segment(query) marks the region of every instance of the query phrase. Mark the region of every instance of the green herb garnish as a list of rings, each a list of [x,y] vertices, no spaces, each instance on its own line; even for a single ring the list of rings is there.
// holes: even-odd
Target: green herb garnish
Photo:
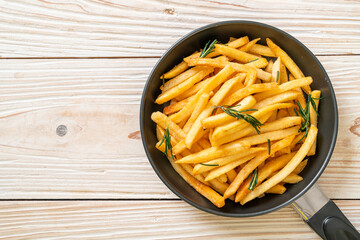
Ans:
[[[252,178],[248,189],[252,191],[253,191],[256,185],[257,185],[258,179],[258,166],[253,172]]]
[[[214,45],[218,43],[220,43],[216,40],[216,39],[211,42],[210,41],[210,40],[207,42],[200,55],[200,58],[204,58],[205,57],[209,54],[214,51],[215,46]]]
[[[248,63],[254,62],[260,59],[258,58],[249,62]]]
[[[239,111],[232,108],[235,106],[221,105],[223,106],[214,106],[214,112],[216,108],[217,109],[220,109],[226,113],[227,114],[237,119],[237,120],[242,119],[249,123],[256,131],[259,135],[260,133],[260,126],[262,126],[262,123],[257,119],[251,115],[249,114],[244,113],[242,112],[253,111],[257,111],[257,109],[248,109]]]
[[[270,155],[271,151],[270,139],[267,139],[268,145],[268,155]]]
[[[165,84],[165,82],[164,73],[161,77],[162,83],[163,88]]]
[[[164,142],[165,146],[165,150],[164,153],[168,158],[168,149],[170,152],[171,156],[173,160],[176,159],[176,156],[174,156],[172,151],[171,136],[170,137],[168,126],[167,126],[165,130],[164,135],[159,145],[159,148]]]
[[[201,165],[208,166],[219,166],[219,164],[212,164],[200,163]]]
[[[279,79],[279,71],[277,71],[276,83],[278,83]]]
[[[316,105],[314,101],[314,98],[311,97],[311,94],[309,94],[307,103],[305,107],[305,109],[304,110],[297,99],[297,101],[296,103],[298,107],[298,112],[295,108],[294,111],[297,116],[301,116],[302,117],[304,121],[303,121],[299,130],[299,132],[304,131],[305,131],[305,133],[304,135],[297,143],[301,142],[307,135],[311,124],[310,121],[310,105],[312,106],[315,111],[317,115],[319,115],[317,110],[316,109]]]

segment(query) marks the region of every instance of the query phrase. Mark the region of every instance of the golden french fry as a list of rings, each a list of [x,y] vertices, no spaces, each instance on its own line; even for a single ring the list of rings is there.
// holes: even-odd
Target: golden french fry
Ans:
[[[219,114],[211,116],[203,120],[202,119],[202,124],[203,128],[207,129],[208,128],[212,128],[234,121],[235,119],[231,116],[225,113],[219,113]],[[256,100],[253,96],[249,96],[245,98],[238,104],[239,105],[233,108],[234,110],[241,111],[250,108],[256,104]]]
[[[287,91],[271,97],[264,99],[256,104],[255,104],[254,108],[258,109],[267,106],[274,104],[283,102],[287,102],[291,100],[297,99],[299,97],[300,93],[296,91],[290,90],[292,91]]]
[[[183,82],[189,78],[193,76],[199,72],[199,71],[203,70],[204,66],[199,66],[197,67],[196,67],[189,69],[186,71],[171,79],[166,82],[165,82],[164,86],[160,86],[160,89],[164,92],[174,87]]]
[[[300,69],[293,60],[289,57],[287,53],[274,43],[268,38],[266,40],[268,45],[277,57],[281,57],[281,60],[282,62],[292,74],[296,79],[302,78],[305,76],[304,75]],[[304,86],[303,89],[305,92],[305,93],[309,94],[311,90],[309,86]]]
[[[258,181],[257,185],[259,185],[274,172],[284,167],[292,158],[295,154],[295,152],[289,154],[278,157],[267,162],[266,163],[263,167],[259,168],[258,173]],[[241,186],[238,190],[236,194],[235,201],[238,202],[242,200],[245,196],[251,192],[249,189],[250,184],[251,180],[251,176],[249,176],[246,180]]]
[[[265,72],[272,73],[273,64],[273,60],[270,60],[268,63],[267,67],[265,68]]]
[[[315,90],[311,92],[311,97],[314,98],[314,102],[316,107],[316,109],[313,108],[312,104],[309,104],[310,108],[310,123],[315,126],[317,126],[317,112],[319,103],[319,99],[321,95],[321,91],[317,90]],[[316,149],[316,139],[310,150],[308,154],[308,156],[310,156],[315,155]]]
[[[229,47],[221,44],[215,44],[215,50],[219,53],[228,57],[238,60],[239,62],[246,63],[250,62],[258,58],[257,56],[241,51],[234,48]]]
[[[162,76],[166,79],[169,79],[175,77],[185,71],[188,67],[187,63],[183,61],[181,63],[177,65],[169,71]]]
[[[290,128],[278,130],[251,136],[249,137],[242,138],[241,140],[246,142],[250,144],[250,145],[254,145],[264,143],[268,141],[268,140],[272,141],[282,139],[288,137],[288,136],[297,135],[299,129],[299,125],[297,125],[295,126]]]
[[[266,72],[261,69],[256,68],[248,65],[246,64],[242,64],[234,62],[229,62],[228,64],[237,72],[247,72],[251,69],[255,69],[257,73],[257,77],[262,80],[265,81],[270,81],[271,79],[271,74]]]
[[[234,48],[238,48],[248,43],[249,41],[249,40],[248,36],[245,36],[230,42],[226,45],[228,45],[228,47]]]
[[[228,182],[227,181],[227,177],[226,174],[221,174],[223,175],[218,176],[216,179],[221,182],[224,183]]]
[[[251,146],[247,143],[243,142],[239,143],[238,142],[234,142],[218,147],[212,147],[201,151],[185,157],[177,161],[176,163],[203,163],[209,161],[213,159],[219,158],[223,156],[230,155],[238,154],[242,152],[247,151],[250,147]]]
[[[276,120],[277,118],[277,114],[278,110],[274,110],[271,115],[267,122],[272,122]]]
[[[295,169],[292,173],[294,174],[298,174],[297,175],[302,172],[305,167],[306,167],[308,160],[306,159],[302,161]]]
[[[217,140],[225,137],[225,141],[228,142],[232,141],[238,138],[239,135],[241,135],[241,130],[249,126],[251,126],[249,123],[244,120],[236,120],[238,121],[231,122],[225,125],[220,126],[216,128],[215,129],[212,136],[213,140]],[[263,116],[275,110],[283,108],[287,108],[295,106],[293,104],[285,103],[278,103],[268,106],[267,106],[251,114],[250,115],[258,119]]]
[[[257,74],[256,70],[252,69],[247,73],[247,76],[245,80],[245,86],[249,86],[255,83],[255,82],[257,78]]]
[[[190,116],[190,115],[194,108],[196,103],[201,95],[204,93],[209,93],[225,81],[234,71],[231,66],[228,65],[224,68],[216,75],[201,89],[197,92],[193,99],[191,99],[183,109],[176,113],[170,116],[171,119],[176,123],[177,123]]]
[[[281,118],[271,122],[268,122],[261,126],[260,131],[262,133],[267,133],[273,131],[284,129],[298,125],[300,125],[302,120],[302,118],[298,116],[287,116],[282,118]],[[254,136],[252,135],[257,135],[257,133],[255,129],[251,127],[248,128],[252,131],[246,135]],[[244,131],[245,133],[245,129],[241,131]],[[280,109],[279,111],[282,110],[284,109]]]
[[[164,114],[169,115],[179,111],[184,107],[185,107],[188,102],[194,97],[192,96],[190,97],[189,97],[176,103],[170,105],[165,107],[163,111]]]
[[[246,64],[244,65],[251,66],[257,68],[263,68],[267,66],[268,65],[268,61],[264,58],[260,58],[259,56],[259,58],[253,61]]]
[[[183,82],[172,88],[160,94],[156,100],[155,99],[155,103],[160,104],[162,104],[178,96],[189,89],[195,84],[200,81],[206,76],[212,72],[214,71],[214,69],[210,67],[206,67],[193,76],[189,78]]]
[[[222,166],[215,169],[209,172],[209,173],[205,179],[205,181],[208,181],[218,177],[239,166],[245,162],[249,161],[250,160],[256,156],[253,154],[251,155],[250,155],[241,159],[234,161]]]
[[[186,134],[188,132],[195,121],[202,111],[203,111],[207,104],[209,99],[209,94],[207,93],[205,93],[201,95],[198,102],[197,103],[194,109],[194,110],[190,116],[190,117],[183,128],[183,130]]]
[[[308,134],[304,143],[295,155],[286,166],[275,175],[269,179],[258,186],[240,202],[242,205],[262,194],[271,188],[279,183],[287,176],[292,172],[293,172],[298,165],[302,161],[309,151],[316,138],[318,130],[314,125],[311,125]],[[225,196],[226,192],[225,192],[224,197],[225,199],[227,195]],[[231,184],[229,187],[230,188]]]
[[[176,100],[181,101],[190,97],[194,95],[203,87],[214,77],[208,77],[203,80],[199,82],[193,86],[185,92],[176,97]]]
[[[273,90],[279,87],[277,85],[276,83],[264,83],[262,84],[253,84],[251,85],[241,89],[227,97],[223,100],[224,105],[232,105],[237,102],[246,97],[252,94],[257,93]]]
[[[229,181],[230,183],[235,179],[237,174],[235,170],[233,169],[231,170],[226,173],[228,179],[228,183]]]
[[[238,153],[231,155],[214,159],[206,162],[202,164],[201,163],[194,166],[193,173],[194,174],[198,174],[213,170],[213,169],[219,167],[217,166],[222,166],[230,163],[234,161],[239,161],[246,162],[248,158],[249,155],[252,155],[258,152],[266,150],[266,148],[262,147],[256,147],[248,149],[246,151],[242,151]]]
[[[274,53],[272,51],[269,47],[263,45],[257,44],[256,44],[248,51],[251,53],[260,55],[268,57],[275,57]]]
[[[151,116],[151,119],[161,127],[164,129],[169,128],[169,133],[175,137],[175,139],[179,141],[185,138],[186,137],[186,133],[175,123],[169,118],[165,115],[162,113],[158,111],[159,112],[153,112]]]
[[[189,66],[208,66],[216,68],[223,68],[228,62],[228,58],[224,56],[221,56],[213,59],[211,58],[191,58],[187,60],[186,61]]]
[[[211,146],[211,145],[208,139],[202,138],[197,141],[200,146],[204,149],[212,147]]]
[[[280,70],[280,74],[281,84],[288,82],[288,76],[286,68],[284,64],[282,63],[281,62]]]
[[[267,151],[260,153],[255,158],[251,160],[241,169],[239,173],[235,179],[229,186],[229,187],[224,194],[225,199],[234,194],[238,189],[245,179],[250,175],[252,171],[268,158],[270,156]],[[294,137],[295,136],[291,136],[283,139],[271,145],[271,153],[274,153],[279,150],[290,145]]]
[[[281,119],[289,116],[288,113],[289,112],[285,109],[280,109],[279,111],[278,109],[277,119]]]
[[[256,38],[258,39],[255,39],[249,42],[243,46],[239,48],[240,51],[247,52],[260,40],[260,38]]]
[[[283,194],[286,190],[286,189],[283,185],[279,184],[276,185],[266,191],[266,193],[273,194]]]
[[[260,101],[266,98],[282,93],[288,91],[293,90],[306,85],[310,85],[313,81],[312,77],[305,77],[307,78],[303,78],[290,81],[282,84],[278,86],[278,88],[273,90],[260,93],[256,94],[255,97],[257,101]]]
[[[300,140],[301,139],[302,139],[305,133],[306,132],[302,132],[298,134],[294,139],[290,146],[290,147],[292,150],[295,146]],[[302,141],[304,141],[303,139]]]
[[[286,183],[293,184],[297,183],[303,180],[303,178],[301,176],[291,173],[289,175],[282,180],[282,182]]]
[[[281,82],[280,76],[281,77],[280,73],[281,69],[281,60],[279,56],[276,61],[274,63],[272,67],[272,80],[270,81],[275,82],[279,85]]]

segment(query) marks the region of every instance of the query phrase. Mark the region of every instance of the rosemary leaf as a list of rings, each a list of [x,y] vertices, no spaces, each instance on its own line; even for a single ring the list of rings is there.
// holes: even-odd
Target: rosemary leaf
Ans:
[[[208,166],[219,166],[219,164],[212,164],[200,163],[201,165]]]
[[[258,166],[253,172],[252,178],[248,189],[252,191],[253,191],[256,185],[257,185],[258,179]]]
[[[161,77],[162,83],[163,88],[165,84],[165,82],[164,73]]]
[[[173,160],[176,159],[176,156],[174,156],[172,151],[171,136],[170,137],[168,126],[167,126],[165,130],[164,135],[159,145],[159,148],[164,142],[165,146],[165,149],[164,154],[168,157],[169,157],[168,155],[168,151],[170,151],[170,154]]]
[[[268,147],[268,154],[269,156],[271,152],[271,148],[270,139],[267,139]]]
[[[212,41],[213,42],[208,41],[202,51],[200,55],[200,58],[204,58],[205,57],[209,54],[214,51],[215,46],[214,45],[218,43],[219,43],[216,39]]]
[[[258,58],[249,62],[248,63],[254,62],[260,59]]]
[[[277,71],[276,83],[278,83],[279,79],[279,71]]]

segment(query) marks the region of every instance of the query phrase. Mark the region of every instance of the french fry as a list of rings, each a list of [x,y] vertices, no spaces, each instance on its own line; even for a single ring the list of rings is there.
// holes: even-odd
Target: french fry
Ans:
[[[234,121],[234,118],[225,113],[219,113],[219,114],[211,116],[203,120],[202,119],[202,124],[203,128],[207,129],[208,128],[213,128],[230,122]],[[249,96],[245,98],[238,104],[239,105],[232,108],[238,111],[240,111],[251,108],[253,106],[256,104],[256,101],[254,97],[253,96]]]
[[[190,116],[190,115],[194,108],[196,103],[201,95],[204,93],[209,93],[225,81],[234,71],[231,66],[228,65],[224,68],[216,75],[201,89],[197,92],[193,99],[191,99],[183,109],[176,113],[170,116],[171,119],[176,123],[177,123]]]
[[[311,92],[311,97],[314,98],[314,102],[315,104],[316,108],[315,110],[311,103],[310,105],[309,103],[310,109],[310,122],[312,125],[317,126],[317,112],[319,103],[319,99],[321,95],[321,91],[317,90],[315,90]],[[315,139],[314,143],[311,148],[308,154],[308,156],[316,155],[315,154],[316,150],[316,141]]]
[[[260,38],[256,38],[258,39],[255,39],[249,42],[243,46],[239,48],[240,51],[247,52],[260,40]]]
[[[184,127],[183,126],[183,130],[186,134],[188,132],[195,121],[202,111],[203,111],[207,104],[209,99],[209,94],[207,93],[205,93],[200,96],[199,100],[196,105],[193,112],[192,113],[186,123]]]
[[[198,116],[189,129],[185,138],[185,143],[187,147],[187,148],[191,148],[192,144],[194,143],[196,138],[199,134],[203,133],[202,122],[202,120],[210,116],[213,111],[213,106],[217,105],[222,101],[225,96],[231,89],[240,79],[239,75],[235,77],[225,82],[221,87],[211,99],[206,107]]]
[[[253,154],[251,155],[250,155],[241,159],[234,161],[222,166],[215,169],[209,172],[209,173],[205,179],[205,181],[208,181],[218,177],[239,166],[245,162],[246,162],[254,158],[256,156]]]
[[[293,60],[289,57],[287,53],[274,43],[268,38],[266,39],[267,43],[267,44],[277,57],[281,57],[281,60],[282,62],[292,74],[296,79],[302,78],[305,76],[304,75],[300,69]],[[309,86],[304,86],[303,89],[305,92],[305,93],[309,94],[311,90]]]
[[[285,109],[280,109],[279,111],[278,109],[277,119],[281,119],[289,116],[288,111]]]
[[[272,73],[273,64],[273,60],[270,60],[268,63],[267,67],[265,68],[265,72]]]
[[[229,186],[229,187],[224,194],[225,199],[234,194],[238,189],[245,179],[250,175],[252,171],[268,158],[270,156],[267,151],[265,151],[258,155],[253,159],[248,162],[247,163],[240,171],[236,178],[235,179]],[[271,145],[271,152],[272,154],[281,149],[290,145],[294,137],[295,136],[291,136],[283,139]]]
[[[274,110],[271,115],[267,122],[272,122],[276,120],[277,118],[277,114],[278,110]]]
[[[227,182],[227,178],[226,174],[223,174],[221,175],[216,178],[219,182],[226,183]]]
[[[293,89],[293,91],[297,91],[299,93],[297,98],[295,99],[298,100],[303,109],[305,109],[306,105],[306,101],[304,97],[303,92],[300,87]]]
[[[229,181],[230,183],[235,179],[237,174],[235,170],[233,169],[231,170],[226,173],[228,179],[228,183]]]
[[[255,97],[257,101],[260,101],[264,99],[281,93],[295,89],[306,85],[310,85],[313,81],[312,77],[305,77],[307,78],[303,78],[287,82],[282,84],[278,86],[278,88],[273,90],[260,93],[256,94]]]
[[[278,130],[251,136],[244,138],[241,139],[241,140],[246,142],[250,144],[250,145],[254,145],[264,143],[268,141],[268,140],[272,141],[282,139],[288,137],[288,136],[297,135],[299,129],[299,125],[295,126],[290,128]]]
[[[175,77],[185,71],[188,67],[187,63],[183,61],[181,63],[177,65],[169,71],[162,76],[166,79],[169,79]]]
[[[289,175],[282,180],[282,182],[286,183],[293,184],[297,183],[303,180],[303,178],[301,176],[291,173]]]
[[[281,84],[288,82],[288,76],[286,68],[284,64],[282,63],[281,62],[280,70],[280,74]]]
[[[298,174],[297,175],[302,172],[305,167],[306,167],[308,160],[306,159],[302,161],[295,169],[292,173],[294,174]]]
[[[241,51],[231,47],[220,44],[215,44],[215,51],[216,51],[221,54],[234,59],[238,60],[239,62],[246,63],[250,62],[258,58],[257,56]]]
[[[260,58],[259,56],[259,58],[253,61],[246,64],[244,65],[251,66],[257,68],[263,68],[267,66],[268,65],[268,61],[264,58]]]
[[[246,37],[242,37],[233,41],[229,42],[227,45],[232,48],[238,48],[248,43],[249,41],[249,40],[248,36],[244,36]]]
[[[295,152],[289,154],[278,157],[267,162],[266,163],[263,167],[259,168],[258,173],[258,180],[257,185],[259,185],[274,172],[284,167],[292,158],[295,154]],[[236,202],[240,202],[245,196],[251,192],[249,189],[250,184],[251,180],[251,176],[250,175],[237,191],[235,199]]]
[[[246,151],[242,151],[235,154],[224,157],[217,158],[206,162],[202,164],[198,164],[194,166],[193,173],[194,175],[202,173],[213,170],[213,169],[219,167],[217,166],[222,166],[230,163],[234,161],[240,161],[244,162],[249,161],[246,159],[249,159],[248,156],[259,152],[262,151],[266,150],[266,148],[259,147],[256,147],[248,149]]]
[[[281,77],[280,73],[281,69],[281,60],[279,56],[276,61],[274,63],[272,67],[272,80],[270,81],[275,82],[279,85],[281,82],[280,76]]]
[[[232,122],[222,126],[217,127],[214,131],[212,137],[215,140],[222,138],[226,138],[226,141],[232,141],[236,139],[240,133],[241,130],[251,125],[244,120],[238,120],[233,122]],[[258,119],[259,118],[275,110],[283,108],[287,108],[295,106],[293,104],[285,103],[278,103],[263,108],[251,114],[250,115]]]
[[[237,102],[248,96],[252,94],[257,93],[273,90],[279,87],[277,85],[276,83],[264,83],[262,84],[254,84],[241,89],[227,97],[223,100],[224,105],[232,105]]]
[[[257,77],[257,73],[256,70],[252,69],[250,70],[249,71],[245,80],[245,86],[249,86],[255,83]]]
[[[156,100],[155,99],[155,103],[160,104],[162,104],[178,96],[182,93],[186,91],[190,88],[195,84],[200,81],[206,76],[211,73],[214,69],[210,67],[207,67],[188,79],[174,87],[160,94]]]
[[[291,100],[297,99],[299,97],[300,93],[296,91],[290,90],[292,91],[287,91],[271,97],[264,99],[261,101],[256,103],[254,107],[254,108],[258,109],[267,106],[278,103],[287,102]]]
[[[262,194],[268,190],[282,181],[287,176],[292,172],[293,172],[298,165],[302,161],[309,151],[316,138],[318,130],[314,125],[311,125],[310,130],[309,128],[308,134],[304,143],[295,155],[285,167],[279,171],[280,172],[258,186],[240,202],[242,205]],[[225,192],[224,197],[225,198],[229,195]],[[229,187],[230,188],[231,184]]]
[[[197,67],[196,67],[189,69],[186,71],[171,79],[166,82],[165,82],[164,86],[160,86],[160,89],[164,92],[178,85],[199,72],[204,69],[204,66],[199,66]]]
[[[251,66],[233,62],[230,62],[228,63],[235,71],[240,72],[248,72],[251,68],[255,69],[257,73],[257,77],[264,81],[270,81],[271,79],[271,74],[266,72],[262,70]]]
[[[169,115],[179,111],[184,107],[185,107],[188,102],[194,97],[192,96],[190,97],[189,97],[176,103],[170,105],[165,107],[163,111],[164,114]]]
[[[267,133],[273,131],[289,128],[301,124],[302,118],[298,116],[288,116],[281,118],[274,121],[265,123],[262,127],[261,125],[260,132],[263,133]],[[254,136],[252,135],[257,135],[257,133],[255,129],[251,127],[248,128],[252,131],[246,135]],[[282,110],[284,109],[280,109],[279,112]],[[245,132],[245,128],[243,131]]]
[[[208,66],[216,68],[223,68],[228,62],[228,58],[224,56],[221,56],[213,59],[211,58],[191,58],[187,60],[186,61],[189,66]]]
[[[151,119],[161,127],[165,130],[168,126],[169,128],[169,130],[170,134],[174,136],[176,140],[180,141],[186,137],[186,133],[175,123],[169,118],[165,115],[162,113],[158,111],[159,112],[153,112],[151,116]]]
[[[181,101],[188,98],[193,96],[194,95],[203,87],[214,77],[208,77],[203,80],[199,82],[185,92],[176,97],[176,100]]]
[[[274,53],[272,51],[269,47],[263,45],[257,44],[255,44],[249,51],[250,53],[257,54],[268,57],[275,57]]]
[[[201,139],[200,139],[197,141],[200,146],[205,149],[208,148],[212,147],[211,146],[210,142],[208,142],[210,141],[204,138],[203,138]]]
[[[185,140],[180,140],[175,146],[174,144],[173,150],[173,154],[177,155],[178,154],[183,153],[187,148],[185,142]],[[194,143],[191,149],[194,152],[198,152],[202,150],[201,146],[196,143]],[[198,136],[195,140],[195,141],[199,141],[202,136]]]
[[[251,146],[247,143],[243,142],[239,143],[238,142],[234,142],[218,147],[213,147],[206,149],[203,150],[199,152],[185,157],[177,161],[176,163],[203,163],[209,161],[213,159],[219,158],[223,156],[230,155],[238,154],[248,150]]]
[[[187,121],[187,119],[186,119],[182,120],[182,121],[178,123],[178,126],[181,128],[183,128]]]
[[[300,140],[301,139],[302,139],[305,133],[306,132],[302,132],[298,134],[294,139],[290,146],[290,147],[292,150],[295,146]],[[302,141],[304,141],[303,139]]]
[[[286,189],[283,185],[279,184],[276,185],[266,191],[266,193],[273,194],[283,194],[286,190]]]

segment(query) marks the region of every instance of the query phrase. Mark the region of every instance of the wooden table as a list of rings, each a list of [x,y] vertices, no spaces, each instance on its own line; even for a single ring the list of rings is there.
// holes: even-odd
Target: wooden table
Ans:
[[[168,47],[183,35],[196,28],[214,22],[233,19],[243,19],[263,22],[281,28],[296,37],[314,52],[325,67],[335,88],[339,107],[340,127],[336,148],[328,167],[318,182],[322,188],[339,206],[359,230],[360,228],[360,20],[360,1],[317,0],[303,1],[211,1],[171,0],[167,1],[63,0],[0,0],[0,235],[0,239],[192,239],[319,239],[290,207],[259,217],[238,219],[215,216],[197,210],[176,197],[158,178],[148,162],[141,143],[139,129],[139,104],[142,90],[148,75],[155,63]]]

